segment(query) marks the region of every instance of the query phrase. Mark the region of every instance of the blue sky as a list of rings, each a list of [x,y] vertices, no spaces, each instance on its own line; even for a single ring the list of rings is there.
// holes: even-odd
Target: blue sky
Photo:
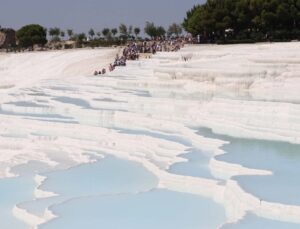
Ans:
[[[96,31],[100,31],[105,27],[117,27],[122,22],[135,26],[139,26],[143,28],[145,21],[152,21],[156,24],[166,26],[173,22],[181,23],[185,15],[186,11],[190,9],[194,5],[202,2],[205,0],[117,0],[1,0],[0,15],[0,25],[3,27],[12,27],[16,30],[26,24],[34,23],[38,23],[48,28],[57,26],[63,29],[71,28],[76,32],[86,32],[92,27]]]

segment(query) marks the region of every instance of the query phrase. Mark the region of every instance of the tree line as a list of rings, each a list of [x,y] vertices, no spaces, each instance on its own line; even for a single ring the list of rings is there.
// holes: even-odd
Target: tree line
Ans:
[[[34,45],[38,45],[43,46],[47,43],[58,43],[63,40],[68,40],[75,41],[79,47],[83,45],[98,46],[119,45],[126,42],[128,40],[141,40],[142,38],[138,36],[141,34],[141,29],[138,27],[128,26],[124,24],[120,24],[118,28],[105,28],[101,31],[97,32],[91,28],[86,35],[86,33],[75,33],[72,29],[68,29],[65,31],[57,27],[47,29],[40,25],[36,24],[31,24],[23,27],[17,31],[16,35],[19,42],[19,46],[23,48],[33,48]],[[144,29],[145,34],[147,34],[151,39],[155,39],[163,37],[179,37],[182,33],[182,26],[175,23],[171,24],[167,30],[162,26],[157,26],[152,22],[146,22]],[[47,38],[50,38],[49,42]]]
[[[197,5],[188,11],[184,20],[183,25],[184,29],[195,36],[198,36],[204,42],[211,42],[231,40],[243,41],[248,40],[252,41],[277,40],[285,40],[300,39],[300,0],[208,0],[203,4]]]

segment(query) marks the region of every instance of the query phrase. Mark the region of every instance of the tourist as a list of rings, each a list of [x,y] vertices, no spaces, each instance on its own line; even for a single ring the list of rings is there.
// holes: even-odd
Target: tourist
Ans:
[[[151,58],[151,54],[157,54],[155,53],[165,51],[169,52],[170,51],[175,52],[179,50],[180,50],[180,48],[184,46],[184,40],[180,39],[166,40],[160,39],[156,41],[144,41],[139,43],[135,42],[132,42],[128,44],[127,45],[123,50],[121,58],[117,53],[114,63],[109,65],[109,71],[111,72],[118,66],[126,66],[127,59],[128,60],[139,60],[140,54],[141,53],[145,53],[150,54],[145,56],[146,60]],[[102,75],[106,73],[106,69],[102,68],[102,73],[100,70],[99,74],[103,74]],[[189,61],[187,57],[183,57],[184,62],[185,61]]]

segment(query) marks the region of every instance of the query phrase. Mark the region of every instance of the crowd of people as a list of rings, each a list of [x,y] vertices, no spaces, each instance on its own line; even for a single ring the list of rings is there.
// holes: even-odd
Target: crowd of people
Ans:
[[[186,42],[185,39],[178,39],[166,40],[162,40],[135,42],[133,42],[129,43],[123,50],[121,58],[119,54],[118,53],[113,64],[111,63],[109,66],[109,71],[113,71],[116,67],[122,66],[126,66],[127,59],[128,60],[139,60],[140,56],[141,53],[146,54],[155,54],[158,52],[175,52],[179,50],[183,47]],[[106,74],[106,69],[104,68],[100,71],[96,71],[95,70],[94,75],[102,75]]]
[[[154,41],[150,41],[148,42],[144,41],[139,47],[140,54],[141,53],[147,53],[156,54],[156,52],[175,52],[179,50],[184,44],[184,40],[180,39],[175,39],[177,40],[170,40]]]

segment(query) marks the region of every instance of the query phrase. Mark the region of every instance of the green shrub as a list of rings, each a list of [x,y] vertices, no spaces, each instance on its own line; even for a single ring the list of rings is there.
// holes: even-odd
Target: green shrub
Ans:
[[[40,45],[42,46],[46,44],[47,43],[46,34],[46,29],[39,25],[35,24],[30,24],[32,25],[27,25],[18,30],[16,35],[19,42],[20,47],[25,48],[33,48],[34,45]]]

